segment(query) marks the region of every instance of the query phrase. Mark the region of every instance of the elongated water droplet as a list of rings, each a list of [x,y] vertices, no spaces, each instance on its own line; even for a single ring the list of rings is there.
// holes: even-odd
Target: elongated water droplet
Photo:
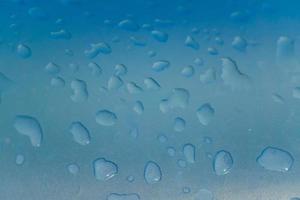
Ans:
[[[14,121],[14,127],[19,133],[28,137],[29,138],[32,145],[32,146],[36,147],[40,147],[42,140],[43,132],[40,124],[37,119],[34,118],[34,117],[23,115],[17,115]]]
[[[106,199],[107,200],[140,200],[140,196],[139,195],[134,193],[128,194],[122,194],[112,193],[108,195]]]
[[[196,149],[194,145],[190,144],[185,144],[183,147],[183,153],[187,162],[190,163],[194,163],[196,158]]]

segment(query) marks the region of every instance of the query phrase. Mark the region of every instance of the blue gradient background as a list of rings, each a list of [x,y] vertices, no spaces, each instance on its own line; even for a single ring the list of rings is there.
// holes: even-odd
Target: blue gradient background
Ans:
[[[298,43],[300,31],[300,2],[296,0],[209,0],[130,1],[113,0],[109,1],[99,0],[0,0],[0,71],[13,81],[13,86],[2,92],[2,101],[0,105],[0,200],[105,200],[110,193],[137,193],[142,200],[196,200],[197,191],[204,188],[210,190],[217,200],[286,200],[300,195],[300,145],[300,100],[292,97],[292,89],[300,85],[299,47]],[[121,63],[127,66],[129,72],[123,79],[124,83],[133,81],[144,88],[143,81],[146,77],[152,77],[160,83],[161,87],[159,91],[145,91],[139,94],[129,94],[124,87],[117,91],[104,92],[100,90],[101,86],[106,86],[108,80],[114,72],[114,66]],[[256,158],[266,146],[275,146],[289,151],[296,160],[290,172],[281,173],[265,170],[256,163]],[[251,87],[246,90],[232,90],[224,85],[220,77],[222,57],[230,57],[236,61],[240,70],[251,78]],[[13,126],[14,117],[21,114],[32,116],[39,120],[44,132],[43,142],[40,148],[33,148],[28,139],[17,132]],[[162,114],[159,109],[160,100],[169,96],[173,88],[184,88],[190,91],[190,101],[187,108]],[[120,173],[112,179],[104,182],[96,180],[93,174],[92,161],[101,156],[118,163]],[[230,173],[224,176],[217,176],[213,171],[211,159],[207,157],[207,153],[214,154],[223,148],[233,155],[234,164]],[[167,43],[161,43],[154,40],[149,31],[142,29],[136,32],[122,30],[116,25],[123,19],[133,19],[138,25],[152,24],[154,28],[170,34]],[[295,40],[295,56],[283,63],[276,62],[276,41],[281,36],[287,36]],[[91,135],[91,144],[81,147],[72,140],[68,128],[72,121],[80,121],[88,127]],[[145,163],[150,160],[154,160],[160,165],[163,175],[161,182],[148,186],[143,177]],[[72,92],[70,84],[73,79],[80,79],[86,81],[89,93],[88,101],[80,103],[73,103],[70,98]],[[64,88],[55,88],[50,85],[51,77],[43,69],[51,61],[61,66],[60,76],[67,82]],[[115,126],[105,127],[98,125],[95,120],[95,113],[101,109],[109,109],[118,114],[118,121]],[[216,111],[214,118],[208,126],[202,126],[195,115],[198,107],[207,102],[211,103]],[[188,142],[196,146],[196,162],[184,168],[178,167],[177,160],[182,158],[182,146]],[[108,55],[99,54],[94,60],[86,57],[84,53],[91,43],[106,42],[112,47],[112,53]],[[232,49],[231,42],[235,36],[241,36],[258,44],[248,46],[245,54]],[[199,75],[211,67],[217,71],[217,80],[210,84],[204,84],[199,81]],[[17,55],[16,46],[21,43],[28,45],[33,53],[29,59],[22,59]],[[160,73],[154,72],[151,68],[153,62],[161,59],[170,61],[170,68]],[[50,32],[66,29],[72,34],[72,39],[68,40],[50,38]],[[173,131],[173,119],[179,116],[186,120],[186,129],[180,133]],[[44,19],[36,19],[28,15],[28,10],[33,7],[41,7],[47,15]],[[90,61],[98,63],[104,72],[98,77],[92,76],[88,68]],[[187,35],[192,35],[199,43],[199,50],[194,50],[185,46],[184,42]],[[193,64],[196,72],[190,79],[180,75],[181,68]],[[214,33],[204,33],[204,29],[211,30],[217,29],[225,43],[220,47],[214,42]],[[142,101],[145,107],[143,115],[136,115],[132,110],[133,103],[138,100]],[[79,175],[73,176],[68,172],[67,165],[76,162],[80,168]],[[246,18],[237,21],[230,18],[231,13],[238,11],[246,13]],[[136,46],[129,40],[132,35],[146,42],[144,47]],[[15,156],[21,153],[26,157],[23,166],[15,165]],[[272,98],[273,93],[280,94],[285,100],[283,104],[275,103]],[[166,153],[169,146],[175,147],[177,151],[176,157],[171,157]],[[137,140],[131,137],[129,131],[138,127],[140,134]],[[207,47],[216,47],[220,53],[214,56],[207,53]],[[169,137],[166,143],[160,143],[157,138],[161,133]],[[170,20],[172,24],[164,25],[155,23],[155,19]],[[204,66],[196,66],[193,62],[195,58],[203,58]],[[78,72],[72,72],[68,66],[72,63],[80,66]],[[207,136],[213,139],[212,144],[205,144],[202,139]],[[64,49],[72,49],[74,56],[65,56]],[[128,175],[132,175],[136,178],[132,184],[125,180]],[[187,194],[182,193],[182,187],[189,187],[192,191]],[[151,50],[158,54],[151,59],[147,54]],[[62,24],[55,23],[58,18],[64,19]],[[120,42],[116,43],[112,41],[114,37],[120,38]],[[200,29],[199,33],[190,32],[196,27]],[[111,24],[104,23],[105,20],[111,20]]]

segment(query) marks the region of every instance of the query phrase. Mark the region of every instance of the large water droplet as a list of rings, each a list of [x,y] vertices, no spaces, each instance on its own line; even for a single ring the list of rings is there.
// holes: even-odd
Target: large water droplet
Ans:
[[[117,175],[118,171],[118,166],[114,162],[107,160],[104,158],[98,158],[93,162],[94,174],[94,175],[97,180],[106,181],[112,178]]]
[[[268,147],[264,149],[258,157],[257,159],[257,163],[264,168],[271,171],[286,172],[290,170],[293,164],[294,160],[293,156],[288,152],[284,150],[274,147]]]
[[[73,137],[73,140],[77,143],[81,145],[85,145],[89,144],[91,139],[90,136],[89,130],[80,122],[73,122],[70,126],[69,130],[71,133]]]
[[[32,145],[32,146],[36,147],[40,147],[42,140],[43,133],[42,130],[41,126],[37,119],[34,118],[34,117],[23,115],[17,115],[14,121],[14,127],[19,133],[28,137],[29,138]]]
[[[116,123],[117,119],[117,118],[116,114],[108,110],[101,110],[96,113],[96,122],[101,125],[104,126],[112,126]]]
[[[156,163],[152,161],[149,161],[145,166],[144,171],[144,175],[145,181],[149,184],[153,184],[158,182],[161,181],[162,177],[162,173],[159,165]]]
[[[233,166],[233,159],[230,153],[226,151],[222,150],[218,152],[217,152],[215,156],[214,155],[213,164],[213,169],[217,176],[218,175],[224,175],[229,173]]]

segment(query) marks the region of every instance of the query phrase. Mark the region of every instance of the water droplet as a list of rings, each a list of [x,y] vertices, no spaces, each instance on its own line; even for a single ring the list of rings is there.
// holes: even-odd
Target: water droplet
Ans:
[[[151,77],[147,77],[149,78],[144,79],[144,83],[147,89],[152,90],[159,90],[161,87],[159,83],[154,79]]]
[[[128,176],[127,176],[126,180],[131,183],[134,182],[135,178],[134,176],[130,175]]]
[[[28,12],[29,16],[35,19],[39,19],[42,20],[46,18],[47,17],[47,13],[44,11],[45,10],[39,7],[33,7],[29,9]]]
[[[133,45],[142,47],[145,46],[146,46],[146,42],[139,38],[132,36],[131,35],[130,40],[133,44]]]
[[[300,99],[300,87],[295,87],[293,90],[293,97],[299,99]]]
[[[167,136],[163,135],[165,134],[160,134],[157,138],[160,143],[164,143],[167,142],[168,139]]]
[[[73,122],[70,126],[69,130],[71,133],[73,137],[73,140],[77,143],[81,145],[85,145],[89,144],[91,139],[90,136],[89,130],[80,122]]]
[[[119,28],[127,31],[138,31],[140,27],[139,26],[139,25],[135,23],[135,22],[130,19],[127,19],[120,21],[118,25]]]
[[[284,150],[274,147],[266,147],[261,153],[256,160],[259,165],[264,168],[271,171],[284,172],[286,172],[290,170],[293,164],[294,160],[293,156],[288,152]]]
[[[196,153],[195,152],[196,150],[194,145],[190,144],[185,144],[183,147],[183,153],[187,162],[190,163],[194,163],[195,161],[196,155],[195,155]]]
[[[214,198],[214,196],[212,192],[206,189],[201,189],[195,194],[194,199],[195,200],[213,200]]]
[[[213,107],[208,103],[205,103],[207,104],[203,104],[200,108],[199,107],[196,113],[198,118],[198,119],[202,125],[208,125],[209,123],[212,119],[215,113],[215,111]]]
[[[200,74],[199,78],[202,83],[207,84],[212,82],[216,80],[216,73],[214,69],[210,68],[208,69],[202,74]]]
[[[118,64],[116,65],[114,71],[115,69],[115,73],[114,74],[118,76],[122,76],[127,74],[127,70],[128,71],[126,66],[123,64]]]
[[[233,39],[232,43],[232,47],[238,51],[243,52],[245,52],[248,44],[247,42],[248,41],[243,38],[239,36],[237,36]]]
[[[77,175],[78,174],[80,170],[79,166],[75,163],[71,163],[73,164],[69,164],[67,167],[67,171],[68,170],[70,174],[75,175]]]
[[[235,61],[230,58],[223,58],[222,61],[222,67],[223,65],[221,77],[223,80],[225,85],[227,85],[233,89],[237,89],[248,88],[250,83],[249,77],[241,72],[240,71]]]
[[[100,53],[105,54],[110,54],[112,52],[111,48],[108,44],[104,42],[99,42],[101,43],[92,44],[90,45],[90,49],[85,50],[84,52],[87,57],[92,59],[93,58],[94,58],[100,54]]]
[[[133,107],[133,109],[136,113],[140,115],[143,114],[144,110],[144,106],[142,102],[140,101],[136,101]]]
[[[42,130],[41,126],[37,119],[34,118],[34,117],[23,115],[17,115],[14,121],[14,127],[19,133],[28,137],[29,138],[32,145],[32,146],[36,147],[40,147],[42,140],[43,133]]]
[[[279,103],[284,104],[285,100],[284,99],[281,95],[273,93],[272,95],[272,99],[276,102]]]
[[[24,155],[20,154],[19,153],[16,157],[15,163],[17,164],[15,165],[23,165],[23,164],[25,160],[25,159]]]
[[[294,40],[290,38],[285,36],[281,36],[277,41],[277,45],[276,54],[279,59],[289,58],[293,56],[294,56],[295,50],[294,44]]]
[[[136,139],[139,135],[139,129],[138,128],[134,128],[132,129],[131,129],[129,133],[131,136],[132,137]]]
[[[152,30],[154,31],[151,31],[151,34],[153,38],[159,42],[162,42],[163,43],[168,41],[168,34],[161,31],[156,30]]]
[[[173,128],[174,126],[174,131],[178,132],[182,132],[185,128],[186,124],[185,120],[182,118],[178,117],[174,119],[174,124]]]
[[[144,176],[146,183],[151,184],[157,183],[157,182],[161,181],[162,177],[162,174],[161,169],[159,165],[153,161],[150,161],[146,163],[144,170]]]
[[[96,113],[96,122],[101,125],[104,126],[112,126],[116,123],[117,119],[117,118],[116,114],[108,110],[101,110]]]
[[[176,149],[173,147],[168,147],[167,150],[168,155],[172,157],[174,157],[176,154]]]
[[[48,63],[45,67],[45,71],[49,74],[53,74],[52,75],[56,74],[60,72],[60,66],[59,66],[56,64],[52,62]]]
[[[72,91],[71,100],[75,102],[82,102],[87,100],[88,98],[88,94],[87,85],[85,81],[77,79],[76,79],[71,82],[71,87]]]
[[[148,53],[147,53],[150,58],[152,58],[156,56],[158,54],[154,51],[148,51]]]
[[[182,168],[186,168],[187,164],[185,160],[181,159],[180,158],[177,162],[178,167]]]
[[[114,162],[107,160],[104,158],[98,158],[93,162],[94,174],[94,175],[97,180],[106,181],[112,178],[117,175],[118,171],[118,167]]]
[[[139,195],[134,193],[128,194],[122,194],[112,193],[108,195],[106,199],[107,200],[140,200],[140,199]]]
[[[110,90],[118,90],[119,88],[123,86],[123,80],[118,76],[114,75],[110,77],[107,84],[107,89]]]
[[[195,58],[197,59],[194,59],[194,64],[198,66],[202,66],[204,63],[203,59],[199,58]]]
[[[188,187],[183,187],[182,192],[185,194],[187,194],[191,192],[191,189]]]
[[[59,77],[55,77],[51,79],[51,86],[56,87],[64,87],[65,86],[65,82],[63,78]]]
[[[98,64],[94,62],[90,62],[88,65],[89,69],[90,69],[93,76],[98,76],[102,74],[102,69]]]
[[[134,82],[130,82],[126,84],[127,90],[130,94],[137,94],[142,92],[143,90],[141,87]]]
[[[214,157],[213,164],[213,169],[217,176],[218,175],[224,175],[229,173],[233,166],[233,159],[230,153],[226,151],[222,150],[218,152],[217,152]]]
[[[209,47],[207,50],[210,55],[218,55],[218,53],[219,53],[217,49],[213,47]]]
[[[193,66],[188,66],[184,67],[181,71],[181,75],[188,78],[193,76],[195,72],[195,70]]]
[[[188,90],[187,90],[183,88],[174,88],[172,91],[171,97],[170,95],[167,101],[168,102],[168,106],[172,109],[181,108],[183,109],[186,108],[189,102],[190,95]]]
[[[55,39],[61,39],[70,40],[72,38],[72,34],[68,31],[64,29],[54,32],[50,32],[50,38]]]
[[[165,70],[170,67],[170,62],[165,60],[161,60],[154,62],[152,66],[152,69],[157,72],[160,72]]]
[[[185,46],[189,47],[193,49],[198,50],[199,48],[199,43],[191,36],[187,36],[185,40]]]
[[[31,52],[30,46],[29,48],[28,46],[23,44],[19,44],[17,47],[17,53],[21,58],[25,59],[30,57],[32,53]]]

